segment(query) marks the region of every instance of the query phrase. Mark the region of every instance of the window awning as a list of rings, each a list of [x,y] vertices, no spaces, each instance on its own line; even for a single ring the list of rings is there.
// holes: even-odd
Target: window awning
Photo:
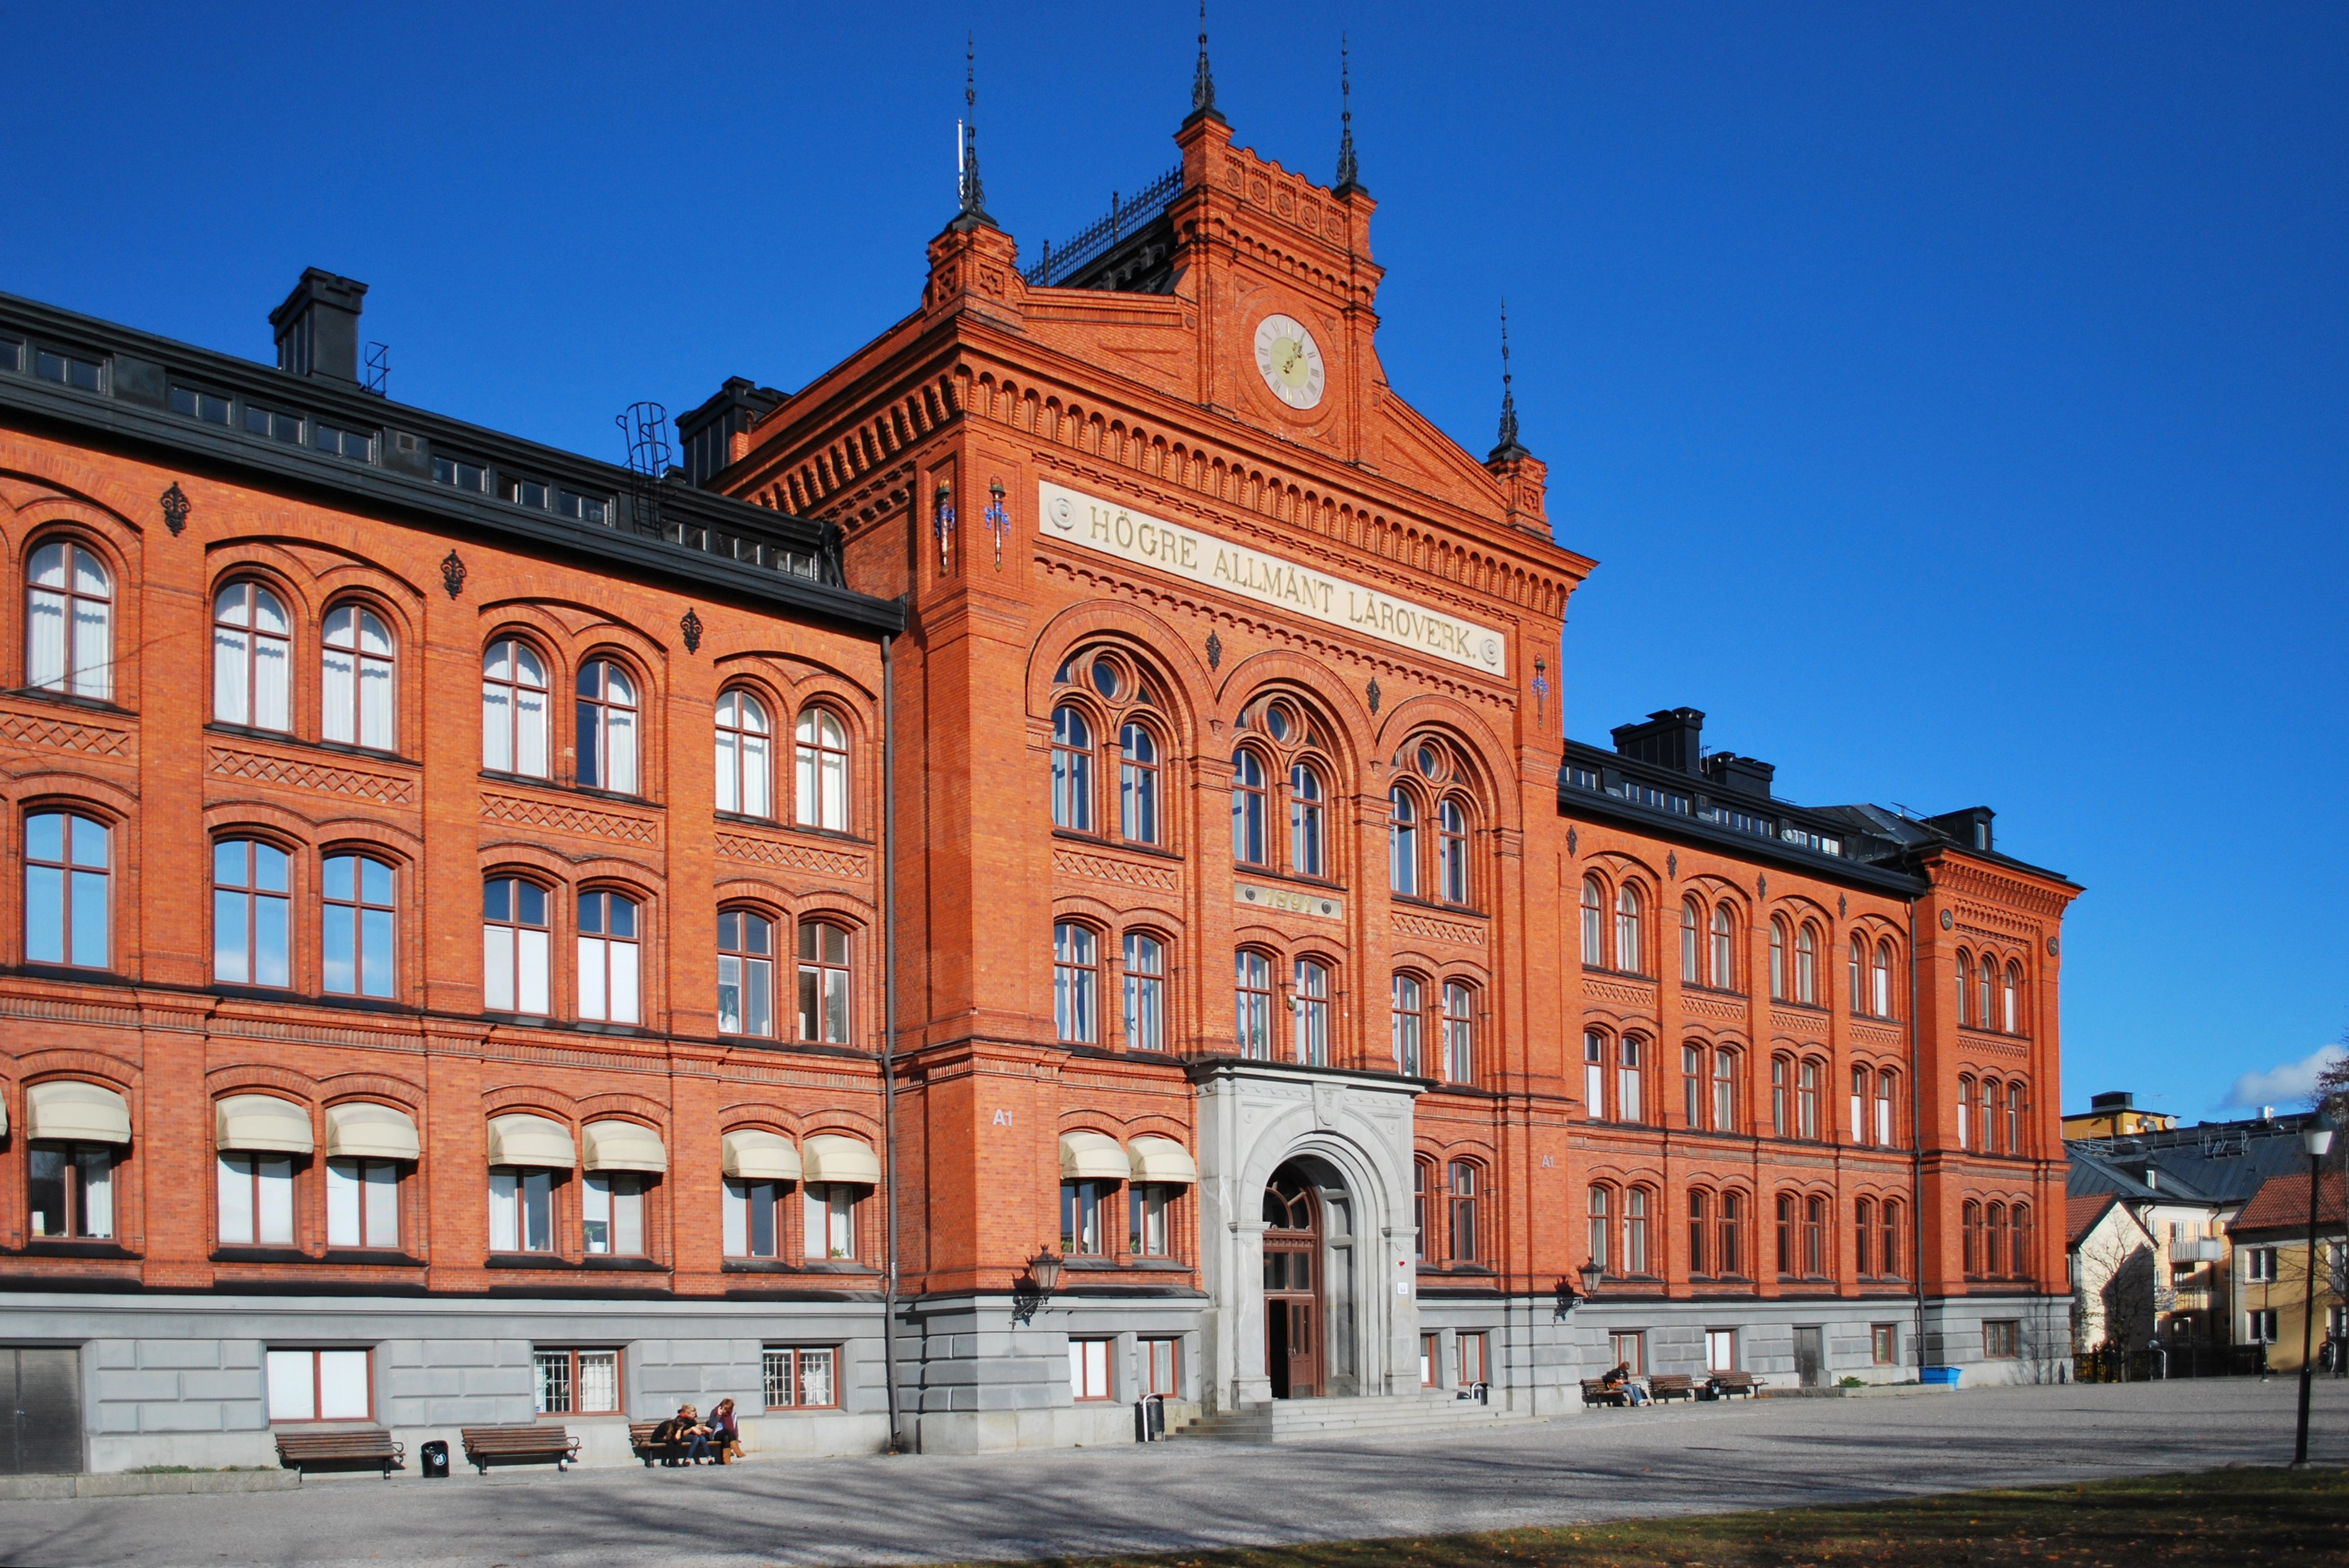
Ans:
[[[643,1125],[617,1120],[600,1120],[588,1123],[583,1130],[585,1152],[584,1166],[589,1171],[609,1171],[666,1172],[667,1164],[666,1150],[657,1132]]]
[[[216,1104],[217,1146],[222,1150],[269,1151],[308,1154],[316,1148],[309,1109],[273,1095],[248,1094],[227,1097]]]
[[[802,1178],[802,1168],[799,1151],[786,1137],[769,1131],[745,1129],[725,1133],[722,1139],[722,1171],[725,1176],[742,1180],[798,1181]]]
[[[489,1130],[489,1164],[528,1169],[570,1169],[576,1163],[574,1144],[567,1127],[548,1118],[527,1114],[512,1114],[492,1118]]]
[[[803,1140],[804,1175],[808,1181],[878,1185],[881,1180],[880,1164],[871,1146],[857,1139],[838,1135],[817,1135]]]
[[[1197,1171],[1192,1156],[1180,1143],[1164,1137],[1146,1135],[1134,1138],[1131,1144],[1131,1180],[1139,1182],[1193,1184],[1197,1181]]]
[[[1073,1131],[1061,1134],[1059,1140],[1061,1173],[1063,1179],[1102,1179],[1123,1181],[1128,1176],[1128,1161],[1124,1150],[1113,1137],[1095,1131]]]
[[[404,1111],[381,1104],[353,1102],[327,1108],[326,1154],[330,1157],[367,1158],[413,1161],[420,1157],[420,1141],[414,1122]]]
[[[27,1092],[27,1136],[32,1139],[128,1144],[131,1137],[131,1123],[127,1103],[119,1093],[100,1085],[78,1081],[54,1081],[33,1085]]]

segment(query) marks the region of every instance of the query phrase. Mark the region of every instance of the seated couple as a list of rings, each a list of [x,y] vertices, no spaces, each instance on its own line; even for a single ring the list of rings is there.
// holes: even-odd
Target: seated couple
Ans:
[[[740,1433],[735,1414],[735,1402],[731,1398],[721,1400],[707,1419],[700,1418],[693,1405],[682,1405],[675,1417],[661,1423],[652,1434],[651,1446],[661,1451],[665,1466],[688,1465],[708,1462],[729,1464],[741,1453]]]

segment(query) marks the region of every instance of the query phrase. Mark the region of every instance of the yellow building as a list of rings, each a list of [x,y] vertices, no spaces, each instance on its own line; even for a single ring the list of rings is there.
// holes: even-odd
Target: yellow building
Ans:
[[[2114,1091],[2095,1095],[2088,1112],[2067,1115],[2062,1119],[2063,1136],[2068,1140],[2121,1138],[2144,1132],[2168,1130],[2176,1125],[2176,1118],[2168,1114],[2135,1109],[2132,1092]]]
[[[2302,1366],[2304,1314],[2310,1300],[2310,1176],[2275,1176],[2265,1182],[2231,1224],[2238,1342],[2268,1344],[2270,1368],[2295,1372]],[[2349,1233],[2344,1233],[2344,1175],[2337,1170],[2323,1174],[2316,1227],[2313,1332],[2306,1342],[2312,1349],[2332,1339],[2337,1358],[2349,1341]]]

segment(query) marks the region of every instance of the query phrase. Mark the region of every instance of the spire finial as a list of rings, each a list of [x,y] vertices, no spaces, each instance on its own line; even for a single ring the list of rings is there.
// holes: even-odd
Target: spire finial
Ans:
[[[1341,32],[1341,139],[1334,193],[1342,193],[1360,189],[1357,158],[1350,128],[1350,65],[1347,36]]]
[[[1200,0],[1199,12],[1198,54],[1195,75],[1191,119],[1204,116],[1222,121],[1224,118],[1216,108],[1214,86],[1209,65],[1206,0]]]
[[[975,104],[975,33],[967,36],[966,115],[960,152],[958,225],[986,224],[993,227],[993,221],[986,211],[976,145]]]
[[[1504,374],[1504,392],[1499,422],[1498,443],[1487,459],[1488,465],[1531,455],[1520,442],[1517,413],[1514,406],[1513,381],[1507,332],[1506,299],[1501,302],[1501,354]]]

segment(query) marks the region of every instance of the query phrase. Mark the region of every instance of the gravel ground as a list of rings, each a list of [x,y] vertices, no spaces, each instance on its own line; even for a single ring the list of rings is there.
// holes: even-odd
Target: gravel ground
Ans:
[[[1785,1400],[1584,1414],[1487,1432],[1392,1441],[1257,1447],[1185,1443],[958,1457],[759,1461],[727,1469],[500,1471],[489,1478],[314,1480],[290,1493],[0,1503],[0,1563],[15,1567],[382,1564],[388,1568],[606,1568],[610,1565],[862,1564],[1139,1552],[1470,1531],[1634,1516],[1786,1506],[2290,1460],[2295,1384],[2229,1379],[2154,1385],[2007,1388],[1905,1398]],[[2313,1458],[2349,1464],[2349,1383],[2318,1382]]]

